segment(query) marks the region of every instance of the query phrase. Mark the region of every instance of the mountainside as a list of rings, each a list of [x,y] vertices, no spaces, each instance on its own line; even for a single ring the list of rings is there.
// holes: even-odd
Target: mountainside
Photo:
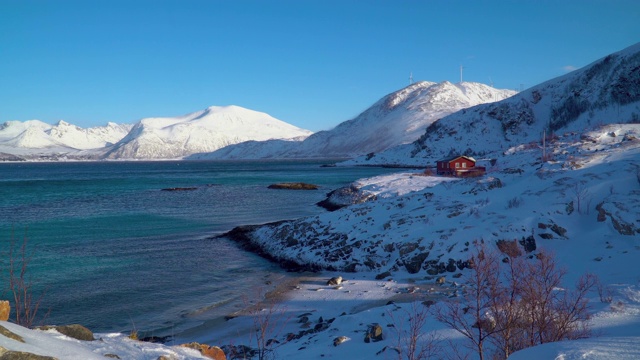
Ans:
[[[402,294],[419,305],[426,300],[447,301],[463,301],[475,241],[484,243],[489,251],[501,251],[500,244],[513,244],[526,262],[536,263],[541,252],[554,255],[559,268],[566,269],[564,280],[557,290],[558,296],[572,288],[581,275],[588,273],[598,276],[602,287],[587,294],[595,337],[574,344],[559,343],[552,349],[545,345],[545,353],[571,348],[574,354],[568,359],[593,358],[586,355],[605,338],[615,352],[610,358],[636,359],[640,351],[637,345],[640,322],[637,261],[640,251],[640,124],[610,124],[589,132],[563,135],[550,148],[556,160],[541,162],[538,148],[518,147],[508,154],[500,156],[484,177],[466,179],[426,175],[417,171],[392,174],[356,181],[349,187],[368,195],[369,201],[315,216],[260,226],[230,233],[239,243],[253,249],[258,248],[282,263],[316,270],[324,269],[350,280],[339,287],[322,287],[318,282],[293,294],[304,301],[313,293],[323,290],[318,296],[328,297],[324,304],[298,310],[313,313],[314,318],[337,319],[324,333],[300,336],[278,350],[283,357],[294,356],[305,348],[305,358],[322,359],[315,351],[329,352],[326,339],[343,334],[359,334],[351,348],[340,349],[340,354],[353,348],[354,358],[375,358],[382,348],[396,346],[395,332],[383,330],[388,336],[375,347],[362,341],[366,323],[394,324],[391,311],[400,306]],[[451,345],[450,340],[463,348],[469,341],[437,321],[434,316],[429,316],[420,333],[426,338],[432,335],[448,350]],[[386,296],[366,307],[349,307],[349,301],[356,301],[368,294],[357,290],[357,286],[366,282],[388,291]],[[558,358],[555,353],[551,356],[539,356],[533,348],[518,359]],[[212,338],[238,345],[244,339],[231,335],[226,339],[213,333]],[[494,344],[487,344],[487,353],[491,353]],[[342,302],[329,300],[342,295]],[[224,328],[235,325],[232,319]]]
[[[493,153],[505,151],[511,147],[541,140],[544,131],[552,138],[556,134],[593,128],[603,124],[640,122],[640,43],[619,52],[612,54],[578,70],[531,88],[503,101],[481,105],[455,113],[433,123],[419,139],[412,144],[402,146],[371,156],[359,158],[350,163],[369,164],[429,164],[441,157],[456,153],[482,157]]]
[[[415,141],[431,123],[458,110],[484,103],[502,100],[516,93],[510,90],[498,90],[483,84],[466,82],[455,84],[448,82],[435,83],[422,81],[385,96],[354,119],[341,123],[332,130],[316,132],[301,142],[287,142],[245,143],[227,147],[210,154],[200,154],[197,158],[225,159],[234,158],[305,158],[328,157],[351,157],[381,151],[394,146]]]
[[[223,147],[241,142],[253,140],[285,139],[309,136],[311,132],[280,121],[266,114],[236,106],[213,107],[179,117],[153,118],[143,119],[134,126],[130,133],[106,152],[105,157],[112,159],[166,159],[181,158],[195,153],[210,152]]]

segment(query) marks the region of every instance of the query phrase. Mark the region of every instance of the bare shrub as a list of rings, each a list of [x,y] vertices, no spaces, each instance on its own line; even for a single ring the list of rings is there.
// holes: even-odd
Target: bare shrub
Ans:
[[[497,246],[506,257],[500,262],[497,252],[487,250],[485,246],[476,242],[476,254],[470,260],[470,272],[466,277],[462,300],[455,302],[450,301],[441,305],[436,313],[437,319],[460,333],[469,340],[469,347],[473,349],[481,360],[485,358],[485,353],[491,353],[498,358],[506,358],[515,351],[528,347],[544,343],[586,337],[591,332],[588,326],[589,312],[587,294],[597,283],[597,278],[589,273],[581,277],[573,289],[562,289],[562,281],[566,271],[558,267],[552,255],[542,252],[532,259],[524,258],[516,242],[500,241]]]
[[[583,205],[586,205],[587,213],[588,215],[588,211],[591,201],[591,196],[589,191],[586,187],[582,182],[578,181],[572,187],[571,191],[575,200],[578,213],[582,214]]]
[[[491,318],[487,317],[492,306],[492,293],[499,283],[499,260],[495,253],[485,251],[485,246],[475,241],[476,253],[469,261],[471,271],[467,276],[463,293],[463,301],[447,301],[440,304],[435,311],[436,319],[462,335],[469,340],[469,348],[477,354],[481,360],[485,360],[485,345],[489,338],[496,330]]]
[[[268,294],[261,288],[254,297],[257,299],[264,299],[261,303],[248,307],[248,314],[252,319],[253,325],[249,340],[250,345],[255,341],[257,348],[255,354],[259,360],[273,359],[277,358],[275,353],[277,348],[285,343],[286,339],[280,341],[276,339],[282,335],[283,330],[290,318],[287,314],[286,308],[277,303],[275,299],[269,298]],[[245,299],[245,304],[249,304],[248,299]]]
[[[606,285],[599,282],[597,285],[597,291],[601,302],[611,304],[613,300],[613,293],[610,287],[606,286]]]
[[[511,209],[520,207],[522,205],[523,201],[522,199],[518,197],[511,198],[513,199],[508,200],[507,208]]]
[[[434,358],[441,350],[439,344],[439,340],[434,332],[423,334],[423,327],[427,323],[430,313],[429,308],[421,302],[412,302],[407,310],[400,308],[395,309],[401,309],[400,314],[395,314],[391,309],[387,313],[396,332],[396,337],[394,345],[398,355],[398,360],[422,360]]]
[[[16,324],[29,328],[35,324],[45,292],[45,290],[37,294],[34,288],[35,284],[29,273],[29,268],[32,258],[32,254],[28,248],[28,240],[26,232],[21,243],[18,245],[12,230],[8,253],[3,262],[3,270],[7,272],[6,276],[8,285],[8,291],[13,299],[14,319]],[[42,320],[47,317],[45,315]]]

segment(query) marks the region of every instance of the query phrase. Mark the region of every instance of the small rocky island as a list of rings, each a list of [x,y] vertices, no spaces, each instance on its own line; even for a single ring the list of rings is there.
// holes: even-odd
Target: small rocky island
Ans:
[[[269,189],[277,189],[298,190],[318,190],[319,188],[317,185],[299,182],[292,182],[290,183],[281,183],[273,184],[268,186]]]

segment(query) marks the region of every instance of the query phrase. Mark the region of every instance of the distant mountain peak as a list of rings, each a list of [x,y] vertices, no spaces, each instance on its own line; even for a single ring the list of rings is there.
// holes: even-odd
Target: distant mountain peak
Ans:
[[[534,144],[542,138],[543,134],[581,132],[608,124],[640,123],[640,42],[623,50],[606,56],[572,72],[530,88],[502,101],[480,105],[445,117],[431,124],[416,142],[388,150],[370,157],[357,159],[356,163],[379,164],[411,164],[417,162],[423,163],[426,158],[432,160],[452,152],[481,156],[492,156],[514,146],[525,144]],[[466,84],[462,84],[465,89],[471,87]]]
[[[146,118],[139,121],[129,134],[111,148],[106,154],[107,158],[126,159],[153,159],[180,158],[197,153],[210,152],[229,145],[247,141],[277,139],[287,139],[309,136],[312,132],[294,126],[277,119],[263,112],[259,112],[234,105],[227,106],[211,106],[199,111],[176,117],[170,117]]]
[[[471,83],[453,84],[449,82],[437,82],[418,81],[383,97],[355,118],[341,123],[332,130],[315,133],[301,142],[266,142],[262,144],[254,142],[230,146],[220,150],[208,156],[202,156],[198,158],[306,158],[329,157],[351,157],[384,150],[393,146],[414,141],[423,134],[425,130],[432,122],[453,112],[479,104],[504,99],[516,93],[510,90],[498,90],[483,84]]]

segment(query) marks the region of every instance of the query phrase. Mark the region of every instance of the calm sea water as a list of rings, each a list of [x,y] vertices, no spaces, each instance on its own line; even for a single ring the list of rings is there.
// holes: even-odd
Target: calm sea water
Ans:
[[[167,162],[0,163],[0,247],[3,273],[2,288],[6,288],[6,252],[12,239],[20,243],[26,237],[32,258],[29,270],[37,291],[46,291],[41,307],[50,311],[47,324],[82,323],[97,332],[138,330],[147,335],[168,335],[183,331],[210,319],[226,315],[242,306],[243,296],[264,283],[265,276],[281,272],[277,266],[239,249],[228,240],[211,238],[238,225],[256,224],[317,214],[325,211],[315,205],[329,191],[358,179],[394,171],[390,169],[354,167],[319,167],[327,161]],[[268,190],[267,185],[278,182],[306,182],[321,185],[321,191]],[[191,191],[161,191],[177,187],[196,187]]]

